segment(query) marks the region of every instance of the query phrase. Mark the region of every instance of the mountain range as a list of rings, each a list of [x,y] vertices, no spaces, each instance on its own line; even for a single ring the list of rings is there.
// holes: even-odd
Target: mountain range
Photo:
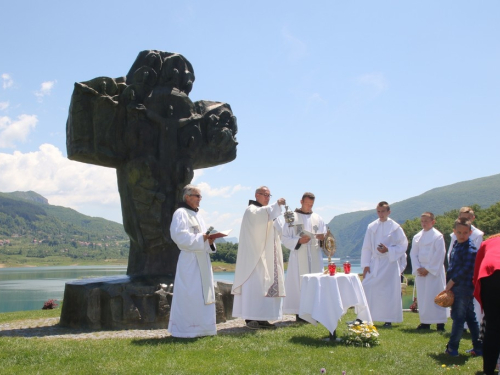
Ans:
[[[69,208],[49,204],[46,198],[32,191],[26,192],[0,193],[0,263],[6,263],[23,265],[36,259],[51,262],[56,265],[61,262],[79,259],[89,262],[100,260],[119,259],[127,259],[129,250],[129,240],[122,225],[102,218],[90,217]]]
[[[491,176],[470,180],[432,189],[420,195],[395,203],[389,202],[391,210],[391,218],[401,224],[420,216],[424,211],[429,211],[437,215],[465,206],[477,204],[482,208],[486,208],[500,201],[500,173]],[[343,214],[336,216],[329,222],[328,226],[335,237],[337,248],[336,257],[344,257],[359,258],[366,228],[368,224],[377,218],[375,207],[374,209]]]
[[[106,242],[108,251],[115,247],[116,257],[126,257],[128,252],[128,238],[121,224],[101,218],[89,217],[69,208],[50,205],[46,198],[32,191],[26,192],[0,193],[0,235],[19,238],[23,237],[31,241],[35,238],[47,241],[57,242],[67,248],[67,244],[82,241],[95,243]],[[401,224],[420,216],[424,211],[430,211],[437,215],[468,205],[477,204],[482,208],[486,208],[500,201],[500,174],[466,181],[432,189],[420,195],[395,203],[390,202],[391,218]],[[373,209],[343,214],[334,217],[328,225],[336,239],[337,248],[336,257],[349,256],[354,259],[360,257],[361,248],[367,225],[378,217]],[[239,242],[236,237],[228,237],[217,242]],[[84,254],[90,254],[87,249]]]

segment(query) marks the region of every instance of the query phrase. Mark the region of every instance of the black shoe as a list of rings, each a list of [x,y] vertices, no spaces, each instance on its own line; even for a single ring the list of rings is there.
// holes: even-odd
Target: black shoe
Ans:
[[[430,324],[421,324],[415,329],[420,330],[430,330]]]
[[[267,321],[258,321],[259,327],[259,328],[268,329],[276,329],[277,327],[273,324],[272,324]]]
[[[307,321],[301,318],[300,318],[298,314],[296,314],[296,322],[299,323],[307,323]]]
[[[392,323],[390,322],[386,322],[383,326],[383,328],[392,328]]]
[[[337,336],[336,331],[336,329],[333,333],[332,335],[330,332],[329,337],[329,341],[332,342],[336,341]]]
[[[439,331],[444,332],[445,330],[445,324],[443,323],[439,324],[437,324],[437,331]]]
[[[255,330],[260,329],[260,325],[258,321],[252,320],[246,320],[246,327],[250,329],[254,329]]]

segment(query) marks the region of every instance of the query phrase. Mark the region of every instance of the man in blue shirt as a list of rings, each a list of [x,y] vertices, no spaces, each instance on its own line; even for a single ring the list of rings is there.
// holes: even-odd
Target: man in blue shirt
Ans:
[[[451,290],[454,294],[454,300],[451,310],[451,317],[453,321],[451,335],[445,353],[451,356],[458,356],[459,343],[463,333],[463,328],[464,322],[467,322],[471,334],[473,349],[467,352],[476,357],[482,355],[482,344],[479,340],[479,328],[473,305],[473,298],[474,286],[472,281],[474,270],[477,249],[469,238],[472,232],[471,227],[471,222],[465,218],[460,218],[455,221],[453,230],[457,239],[454,244],[451,254],[449,266],[447,274],[447,281],[446,290]]]

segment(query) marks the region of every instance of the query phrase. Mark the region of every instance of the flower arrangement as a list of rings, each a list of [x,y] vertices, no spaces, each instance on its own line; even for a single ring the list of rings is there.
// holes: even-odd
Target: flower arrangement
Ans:
[[[50,299],[49,300],[45,302],[42,308],[42,309],[46,310],[47,309],[53,309],[57,307],[59,305],[55,302],[58,300]]]
[[[348,323],[348,331],[341,337],[343,344],[355,346],[370,347],[379,344],[379,334],[375,326],[371,323],[357,319],[356,321]]]

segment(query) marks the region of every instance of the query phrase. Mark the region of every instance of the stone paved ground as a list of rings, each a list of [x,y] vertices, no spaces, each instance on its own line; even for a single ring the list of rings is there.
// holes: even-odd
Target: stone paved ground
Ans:
[[[19,321],[8,323],[0,324],[0,337],[16,337],[54,339],[71,339],[75,340],[92,339],[124,338],[143,339],[156,339],[171,336],[166,329],[157,329],[141,330],[137,329],[123,330],[104,330],[100,331],[82,330],[65,328],[58,326],[59,318],[51,318]],[[218,334],[232,334],[251,331],[245,327],[244,319],[235,319],[217,325]],[[285,315],[282,321],[271,321],[281,328],[295,323],[295,316],[291,315]]]

